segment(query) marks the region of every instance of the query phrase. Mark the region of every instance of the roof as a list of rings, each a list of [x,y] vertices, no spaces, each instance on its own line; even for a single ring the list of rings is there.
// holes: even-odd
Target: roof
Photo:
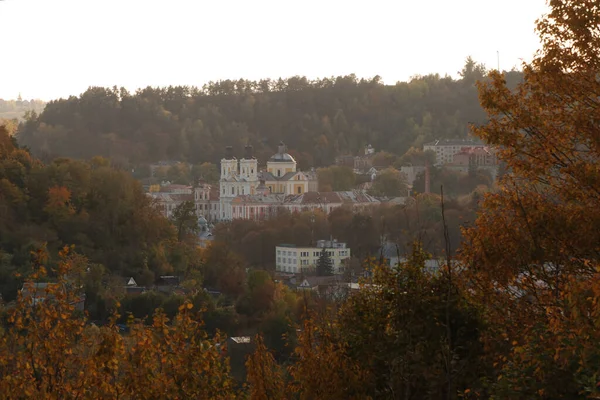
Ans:
[[[286,196],[285,203],[290,204],[354,204],[371,203],[375,204],[379,203],[379,200],[363,191],[357,190],[351,191],[327,192],[306,192],[302,194]]]
[[[379,257],[383,257],[388,259],[395,258],[400,258],[403,254],[400,249],[400,248],[397,243],[388,242],[378,249],[376,256]]]
[[[166,185],[162,185],[161,187],[161,191],[164,191],[182,189],[191,190],[192,188],[193,187],[189,185],[175,184],[168,184]]]
[[[321,285],[329,285],[337,282],[340,277],[332,276],[309,276],[305,277],[303,281],[299,282],[299,287],[315,287]]]
[[[288,162],[296,163],[295,159],[289,154],[286,151],[286,147],[283,141],[282,140],[279,144],[278,148],[278,152],[271,157],[268,161],[269,162],[283,162],[290,163]]]
[[[479,153],[483,153],[487,155],[491,155],[490,149],[488,147],[484,146],[466,146],[461,148],[458,154],[465,154],[470,155]]]
[[[160,202],[169,203],[181,203],[187,201],[194,201],[194,194],[172,193],[158,192],[153,192],[151,193],[147,193],[147,195],[155,199]]]
[[[230,339],[234,342],[238,344],[247,344],[251,342],[251,338],[248,336],[241,336],[239,337],[231,337]]]
[[[288,153],[276,153],[267,161],[272,162],[291,162],[296,163],[295,159]]]
[[[33,292],[36,292],[36,294],[44,294],[46,290],[50,287],[56,287],[60,285],[58,283],[48,282],[33,282],[29,281],[24,283],[22,290],[23,293],[26,294]]]
[[[267,171],[262,171],[264,172],[259,173],[259,179],[261,179],[267,181],[287,181],[292,180],[293,177],[299,174],[303,175],[302,181],[307,180],[306,177],[305,173],[304,173],[300,171],[293,172],[289,172],[280,177],[276,177],[271,173]]]
[[[433,141],[434,142],[425,143],[424,146],[449,146],[466,145],[470,145],[483,144],[482,140],[469,138],[467,139],[441,139]]]
[[[232,199],[231,203],[237,204],[241,203],[266,204],[283,204],[285,197],[283,194],[257,194],[253,195],[239,195]]]

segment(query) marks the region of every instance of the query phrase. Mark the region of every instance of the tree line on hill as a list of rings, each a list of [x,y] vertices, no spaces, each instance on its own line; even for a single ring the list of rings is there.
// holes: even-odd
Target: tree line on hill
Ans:
[[[74,96],[49,102],[42,113],[30,113],[17,134],[20,144],[27,146],[38,156],[47,161],[56,156],[84,159],[99,155],[110,159],[118,165],[131,166],[166,160],[177,160],[197,164],[205,162],[218,163],[223,155],[225,146],[232,145],[237,156],[241,158],[244,146],[249,143],[253,145],[259,160],[264,161],[276,152],[278,143],[283,140],[302,169],[332,165],[336,155],[361,152],[367,144],[399,155],[432,139],[463,137],[467,135],[469,123],[484,123],[485,115],[477,101],[476,80],[484,78],[485,68],[468,58],[459,80],[433,75],[415,77],[409,82],[399,82],[394,85],[384,85],[379,78],[359,79],[353,75],[312,80],[302,77],[274,80],[249,81],[245,80],[212,82],[201,88],[185,87],[147,88],[131,93],[122,88],[92,87],[78,97]],[[512,82],[519,82],[520,72],[512,71],[505,75]]]

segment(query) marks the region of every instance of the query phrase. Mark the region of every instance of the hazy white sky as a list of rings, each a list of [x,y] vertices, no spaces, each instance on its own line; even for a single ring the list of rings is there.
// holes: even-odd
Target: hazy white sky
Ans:
[[[124,86],[131,90],[144,86],[187,85],[201,86],[211,80],[244,78],[253,79],[306,75],[311,78],[354,73],[361,77],[381,76],[387,84],[418,74],[437,73],[454,75],[462,68],[466,55],[495,69],[498,50],[502,70],[520,65],[519,57],[528,61],[539,45],[533,22],[548,10],[544,0],[254,0],[0,0],[0,98],[40,98],[45,100],[79,94],[90,86]]]

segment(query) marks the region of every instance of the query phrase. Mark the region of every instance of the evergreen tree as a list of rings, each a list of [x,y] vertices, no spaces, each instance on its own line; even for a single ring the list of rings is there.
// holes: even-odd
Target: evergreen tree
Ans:
[[[334,274],[333,261],[324,247],[321,252],[320,256],[317,262],[316,271],[318,276],[331,276]]]

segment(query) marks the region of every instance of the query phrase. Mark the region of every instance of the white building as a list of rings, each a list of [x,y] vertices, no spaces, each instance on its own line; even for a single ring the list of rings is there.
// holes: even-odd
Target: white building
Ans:
[[[424,144],[424,151],[430,150],[436,153],[436,165],[440,165],[452,163],[454,155],[462,150],[463,147],[476,146],[481,146],[482,144],[481,140],[471,139],[446,139],[444,140],[438,140]]]
[[[282,272],[298,273],[304,271],[315,270],[319,258],[323,249],[327,252],[333,263],[333,269],[336,274],[343,272],[344,260],[349,259],[351,255],[351,250],[346,247],[346,243],[341,243],[334,240],[330,241],[326,240],[318,240],[316,247],[308,247],[298,246],[291,244],[282,244],[276,247],[276,270]]]
[[[200,181],[198,185],[194,190],[194,201],[196,208],[196,214],[205,218],[210,224],[218,221],[220,214],[220,202],[218,190],[210,185],[203,181]]]
[[[218,220],[220,207],[218,191],[210,185],[200,180],[199,185],[194,188],[184,185],[162,185],[159,192],[150,192],[146,194],[153,199],[155,205],[166,218],[171,218],[176,207],[187,201],[195,203],[196,214],[200,217],[203,216],[207,221],[213,223]]]
[[[259,185],[258,174],[258,163],[252,154],[252,146],[249,145],[245,147],[245,157],[239,161],[233,156],[233,151],[231,146],[226,147],[226,155],[221,161],[220,194],[219,193],[220,201],[220,220],[230,220],[233,218],[232,213],[231,202],[236,196],[254,194],[254,190]]]
[[[286,152],[286,145],[280,141],[277,153],[270,157],[266,164],[266,171],[259,172],[257,160],[252,155],[252,146],[246,146],[245,157],[239,161],[233,156],[232,147],[227,147],[226,157],[221,160],[220,201],[220,220],[229,220],[237,218],[242,214],[246,219],[252,214],[244,212],[240,203],[249,204],[248,200],[254,200],[254,195],[261,193],[264,194],[264,188],[268,194],[285,196],[294,194],[299,195],[308,192],[310,187],[317,187],[316,173],[305,173],[297,170],[297,164],[294,158]],[[233,207],[238,207],[238,213],[234,212]],[[237,201],[238,205],[231,205]],[[242,199],[235,200],[238,196]]]

